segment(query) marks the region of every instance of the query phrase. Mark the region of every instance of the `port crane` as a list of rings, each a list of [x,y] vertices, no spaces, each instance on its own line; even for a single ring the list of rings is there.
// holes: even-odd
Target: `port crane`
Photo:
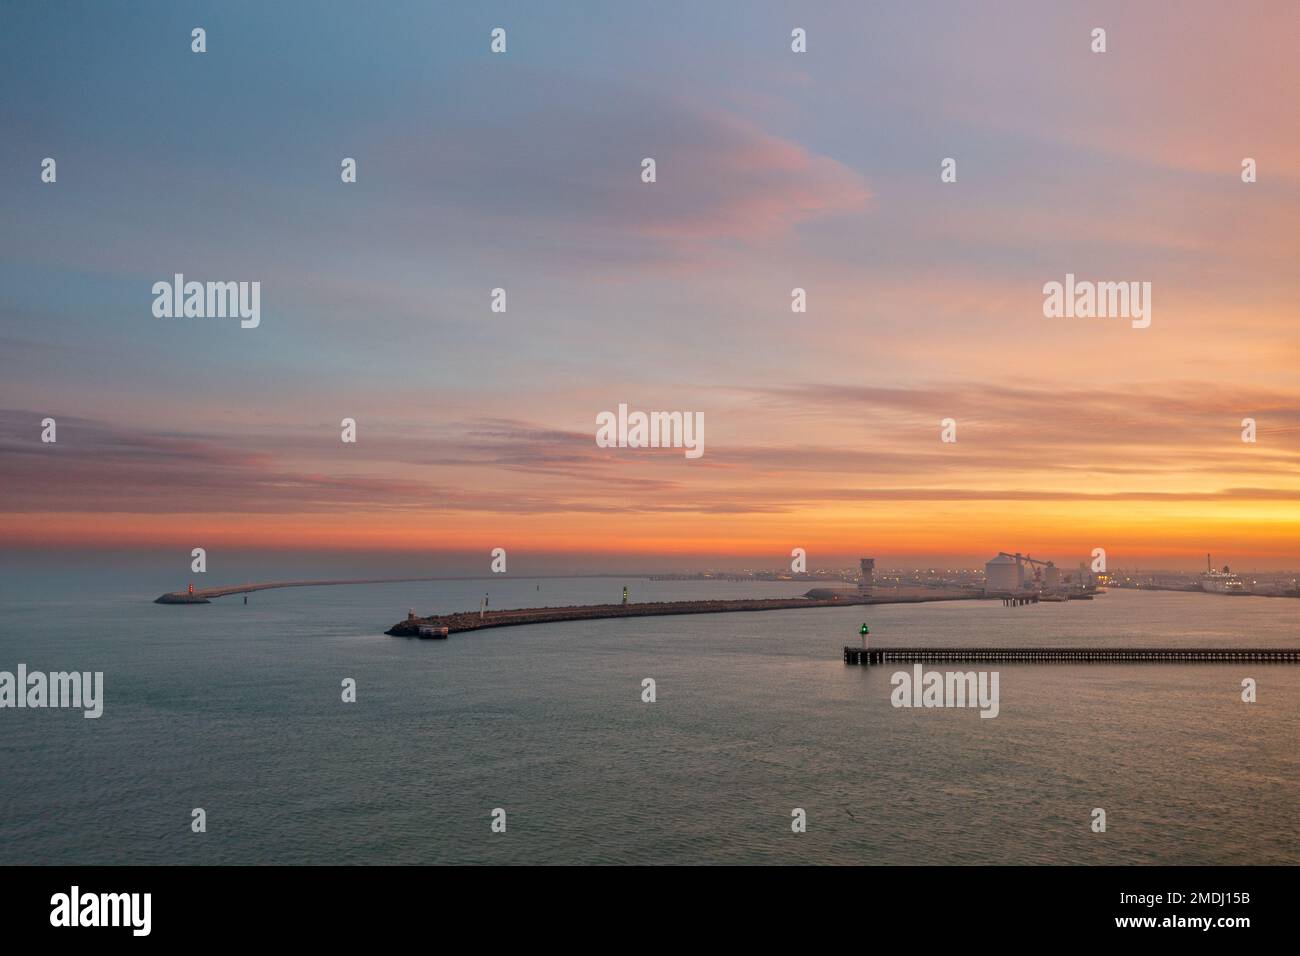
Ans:
[[[1042,568],[1055,568],[1054,562],[1035,559],[1028,555],[1023,555],[1019,553],[1012,554],[1005,552],[999,552],[999,557],[1006,557],[1014,559],[1019,564],[1027,564],[1035,566],[1033,576],[1035,581],[1041,581],[1042,572]]]

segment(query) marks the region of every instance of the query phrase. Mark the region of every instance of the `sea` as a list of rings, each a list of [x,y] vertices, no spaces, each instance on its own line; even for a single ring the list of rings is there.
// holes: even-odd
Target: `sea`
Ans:
[[[772,582],[654,581],[644,577],[520,577],[271,590],[197,606],[159,606],[151,599],[186,583],[152,569],[113,564],[62,570],[8,563],[0,590],[0,670],[104,672],[103,716],[95,720],[69,709],[0,709],[0,864],[1295,864],[1300,856],[1300,666],[1280,664],[1001,664],[999,716],[988,720],[972,708],[899,708],[891,704],[892,675],[910,665],[845,666],[841,653],[867,621],[873,641],[888,645],[1300,646],[1300,600],[1114,590],[1092,601],[1007,608],[994,601],[851,607],[545,624],[454,635],[446,641],[393,638],[382,632],[408,614],[496,608],[618,602],[625,584],[633,601],[797,595],[806,585]],[[1241,699],[1246,678],[1256,681],[1256,701]],[[250,580],[309,577],[296,569]],[[927,669],[973,670],[977,665],[927,665]]]

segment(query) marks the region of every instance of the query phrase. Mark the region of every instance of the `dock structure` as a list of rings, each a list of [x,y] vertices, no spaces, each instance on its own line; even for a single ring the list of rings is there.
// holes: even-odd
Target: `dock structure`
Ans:
[[[419,637],[423,628],[435,628],[451,634],[492,628],[546,623],[636,617],[767,611],[940,601],[981,599],[981,595],[970,593],[885,597],[879,595],[864,599],[855,595],[838,596],[824,599],[799,597],[792,598],[678,601],[511,609],[507,610],[486,610],[420,617],[412,614],[385,632],[392,636]]]
[[[422,582],[436,582],[444,579],[430,577],[391,577],[385,578],[315,580],[268,582],[196,589],[191,587],[188,591],[168,592],[155,599],[153,604],[206,604],[217,598],[237,594],[247,594],[263,590],[287,588]]]
[[[844,663],[849,664],[922,663],[1060,663],[1111,662],[1300,663],[1300,648],[1260,648],[1238,647],[1229,648],[1167,647],[1153,648],[1131,647],[1112,648],[1048,647],[974,647],[964,648],[942,647],[864,647],[848,645],[844,647]]]
[[[825,601],[798,598],[718,601],[661,602],[538,608],[466,612],[421,618],[411,615],[388,630],[388,635],[409,637],[422,636],[431,629],[450,634],[501,627],[560,622],[630,617],[750,611],[839,606],[858,602],[846,601]]]

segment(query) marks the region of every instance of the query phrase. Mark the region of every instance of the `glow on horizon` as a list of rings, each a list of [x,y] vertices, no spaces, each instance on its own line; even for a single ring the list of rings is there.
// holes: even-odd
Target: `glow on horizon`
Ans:
[[[637,558],[756,560],[761,567],[777,567],[786,562],[792,545],[806,548],[813,568],[850,564],[861,554],[905,556],[915,563],[966,564],[985,560],[999,550],[1020,550],[1071,565],[1103,541],[1113,562],[1194,570],[1202,565],[1207,550],[1238,566],[1284,569],[1296,567],[1295,548],[1300,520],[1246,514],[1241,508],[1222,515],[1196,514],[1181,504],[1126,503],[1121,507],[1064,511],[1030,505],[1017,514],[988,511],[981,502],[966,502],[936,510],[919,503],[895,509],[883,520],[860,510],[782,515],[755,530],[731,518],[690,516],[618,518],[618,534],[610,534],[610,518],[589,516],[557,522],[555,515],[520,519],[515,516],[402,518],[375,515],[277,516],[272,520],[203,514],[87,516],[78,513],[48,514],[22,523],[8,522],[4,537],[9,546],[42,549],[186,549],[199,540],[211,549],[489,553],[497,545],[562,566],[569,555],[604,554],[623,558],[622,567],[637,567]]]
[[[925,6],[812,5],[806,12],[812,53],[788,54],[788,7],[756,1],[737,30],[733,11],[681,4],[713,43],[701,45],[660,8],[625,7],[595,21],[554,23],[540,8],[512,12],[513,53],[498,59],[459,38],[483,32],[478,13],[413,3],[337,12],[326,26],[274,5],[210,12],[212,33],[229,39],[195,65],[157,37],[189,34],[188,14],[161,4],[82,10],[81,30],[134,43],[68,45],[57,19],[19,8],[0,42],[14,157],[60,156],[57,186],[15,177],[0,208],[0,549],[190,548],[485,551],[497,545],[542,554],[757,561],[772,568],[797,545],[819,566],[903,554],[927,563],[980,562],[998,550],[1031,551],[1066,563],[1102,546],[1118,561],[1197,569],[1207,550],[1235,566],[1300,567],[1300,125],[1300,91],[1291,44],[1300,7],[1278,2],[1250,17],[1210,1],[1181,4],[1176,31],[1158,6],[1107,7],[1112,52],[1088,53],[1088,24],[1071,8],[1025,2],[951,8],[943,31]],[[264,318],[256,331],[152,318],[150,284],[174,274],[261,280]],[[593,416],[619,404],[704,411],[709,449],[701,460],[595,448]],[[1153,282],[1153,326],[1043,319],[1040,287],[1066,274]],[[637,162],[650,151],[661,160],[653,193],[641,187]],[[359,153],[359,183],[338,185],[338,156]],[[60,421],[57,446],[35,441],[46,414]],[[508,287],[509,313],[488,313],[488,290]],[[958,183],[939,185],[938,160],[958,158]],[[337,440],[342,416],[360,422],[356,446]],[[807,288],[809,313],[790,314],[791,287]],[[940,445],[939,420],[958,420],[959,442]],[[180,134],[159,118],[209,116]],[[1260,181],[1242,184],[1239,162],[1257,158]],[[393,37],[438,37],[438,55]],[[1258,443],[1240,442],[1240,422],[1258,420]]]

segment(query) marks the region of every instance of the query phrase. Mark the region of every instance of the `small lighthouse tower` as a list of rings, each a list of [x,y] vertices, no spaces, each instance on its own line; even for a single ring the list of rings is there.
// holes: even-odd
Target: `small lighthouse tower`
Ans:
[[[874,558],[862,558],[860,561],[860,567],[861,575],[859,585],[859,596],[863,598],[871,598],[874,588]]]

